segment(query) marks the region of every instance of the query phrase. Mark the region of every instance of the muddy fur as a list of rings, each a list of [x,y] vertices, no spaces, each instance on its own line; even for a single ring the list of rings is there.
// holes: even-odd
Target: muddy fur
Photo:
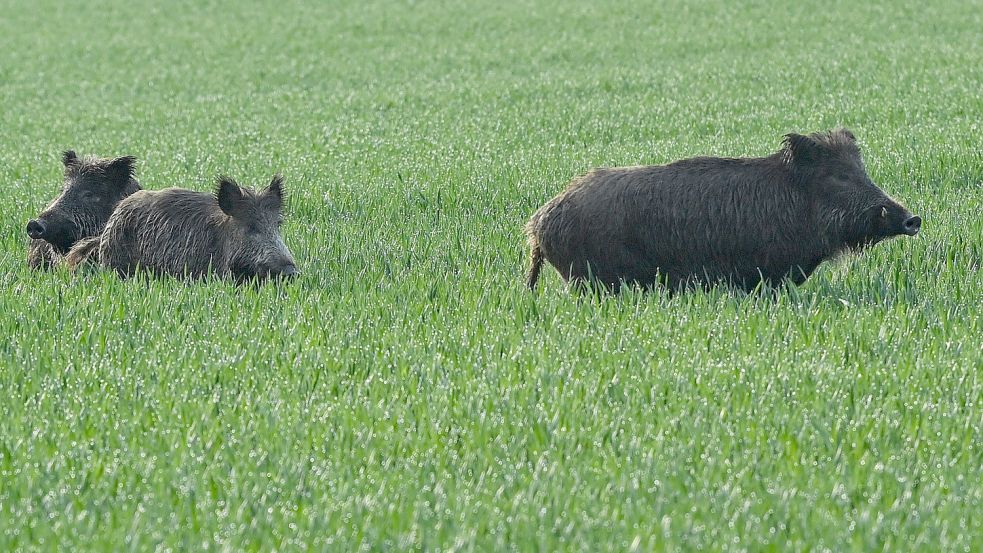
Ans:
[[[282,219],[283,179],[276,175],[268,187],[259,192],[240,186],[230,179],[220,178],[215,195],[178,188],[139,192],[121,202],[98,239],[80,242],[68,255],[67,264],[73,268],[89,260],[114,270],[122,276],[129,276],[141,269],[160,275],[199,278],[208,274],[240,280],[276,276],[294,276],[297,272],[292,256],[282,240],[279,229]]]
[[[535,213],[525,227],[531,251],[527,285],[534,288],[544,259],[554,266],[566,281],[579,285],[594,281],[615,292],[625,283],[649,287],[660,282],[674,290],[691,285],[707,286],[723,282],[751,291],[763,281],[774,286],[787,281],[802,284],[822,262],[850,250],[858,250],[895,235],[917,233],[922,221],[878,188],[869,178],[853,134],[842,129],[809,135],[787,134],[779,152],[760,158],[691,158],[666,165],[597,169],[572,181],[564,190]]]
[[[58,264],[77,241],[100,233],[118,203],[141,188],[134,176],[136,158],[129,156],[114,158],[78,157],[74,151],[68,150],[63,155],[64,181],[61,193],[37,218],[29,221],[27,228],[30,241],[28,248],[28,266],[37,269],[46,269]]]

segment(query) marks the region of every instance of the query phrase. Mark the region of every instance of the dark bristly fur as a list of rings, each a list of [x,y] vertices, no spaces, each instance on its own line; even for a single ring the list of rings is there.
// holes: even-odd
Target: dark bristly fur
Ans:
[[[227,177],[220,177],[215,195],[178,188],[136,193],[119,204],[99,238],[81,242],[67,255],[66,263],[73,268],[89,259],[113,270],[122,276],[129,276],[140,268],[155,274],[197,278],[210,274],[238,279],[247,279],[297,275],[297,268],[279,232],[284,201],[283,180],[278,174],[265,189],[259,192],[240,186]]]
[[[674,289],[691,285],[711,285],[723,282],[751,291],[763,281],[773,286],[789,280],[797,284],[804,282],[820,263],[848,250],[857,250],[898,234],[916,235],[922,222],[870,181],[852,132],[841,129],[808,135],[788,134],[780,151],[763,158],[694,158],[660,166],[597,169],[572,181],[565,190],[537,211],[525,226],[532,256],[526,284],[534,288],[543,260],[549,261],[567,281],[580,285],[592,280],[615,292],[624,282],[648,287],[660,282]]]
[[[64,168],[64,183],[61,193],[39,216],[28,223],[29,244],[28,263],[31,268],[40,269],[49,268],[58,263],[77,241],[100,233],[118,203],[141,188],[134,176],[136,158],[129,156],[108,159],[91,157],[79,158],[74,151],[68,150],[61,155]]]

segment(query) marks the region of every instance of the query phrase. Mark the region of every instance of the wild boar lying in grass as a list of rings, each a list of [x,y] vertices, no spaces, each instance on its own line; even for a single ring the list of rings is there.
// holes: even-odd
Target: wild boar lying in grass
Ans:
[[[242,280],[297,276],[298,272],[293,257],[281,238],[282,207],[284,202],[283,179],[278,174],[266,188],[259,192],[240,186],[227,177],[220,178],[215,195],[178,188],[138,192],[120,203],[100,235],[80,242],[69,252],[65,262],[72,268],[88,259],[115,270],[120,276],[130,276],[140,268],[155,274],[197,278],[208,274]]]
[[[60,195],[36,218],[29,221],[26,228],[30,241],[28,255],[28,266],[37,269],[47,269],[58,263],[76,242],[101,232],[114,209],[123,199],[141,189],[134,175],[135,158],[129,156],[107,159],[91,157],[80,159],[74,151],[69,150],[63,154],[64,182]]]
[[[579,286],[592,281],[616,292],[624,282],[649,287],[660,281],[672,289],[695,285],[726,283],[751,291],[763,281],[773,286],[787,280],[800,285],[821,263],[845,251],[858,250],[894,236],[918,234],[922,221],[871,182],[852,132],[842,129],[808,135],[786,134],[782,148],[770,156],[758,158],[693,158],[661,166],[598,169],[572,181],[565,190],[538,210],[525,227],[531,249],[531,261],[526,284],[533,289],[545,259],[568,281]]]

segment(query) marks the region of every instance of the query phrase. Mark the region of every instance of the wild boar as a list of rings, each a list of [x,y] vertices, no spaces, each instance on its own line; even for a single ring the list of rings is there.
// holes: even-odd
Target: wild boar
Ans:
[[[64,181],[61,193],[38,217],[29,221],[26,228],[29,238],[28,265],[35,269],[50,268],[61,260],[74,244],[80,240],[100,233],[118,203],[141,188],[134,176],[136,158],[129,156],[107,159],[91,157],[79,158],[74,151],[69,150],[63,153]]]
[[[240,186],[232,179],[220,177],[215,195],[178,188],[137,192],[119,204],[100,236],[80,242],[67,256],[66,263],[73,268],[89,259],[114,270],[121,276],[130,276],[140,269],[159,275],[199,278],[208,274],[242,280],[297,276],[298,272],[293,257],[281,238],[280,229],[284,199],[283,178],[277,174],[266,188],[259,192]]]
[[[697,157],[659,166],[596,169],[572,181],[565,190],[534,213],[525,228],[531,252],[527,286],[534,288],[544,260],[554,266],[565,280],[575,285],[595,282],[616,293],[625,282],[647,288],[659,282],[674,290],[694,285],[708,286],[723,282],[749,291],[763,282],[773,286],[789,281],[801,285],[822,262],[847,251],[859,250],[896,235],[917,235],[923,221],[877,187],[868,175],[854,135],[845,129],[807,135],[787,134],[779,151],[761,158],[727,158]]]

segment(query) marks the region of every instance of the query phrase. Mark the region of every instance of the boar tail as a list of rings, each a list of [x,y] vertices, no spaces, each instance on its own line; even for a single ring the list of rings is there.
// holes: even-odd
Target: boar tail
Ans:
[[[527,287],[531,290],[535,289],[544,260],[542,251],[538,242],[534,237],[530,236],[529,240],[530,246],[530,261],[526,281]]]
[[[70,270],[74,270],[79,266],[90,261],[94,262],[97,260],[99,248],[102,239],[98,236],[83,239],[75,244],[65,256],[65,264]]]

